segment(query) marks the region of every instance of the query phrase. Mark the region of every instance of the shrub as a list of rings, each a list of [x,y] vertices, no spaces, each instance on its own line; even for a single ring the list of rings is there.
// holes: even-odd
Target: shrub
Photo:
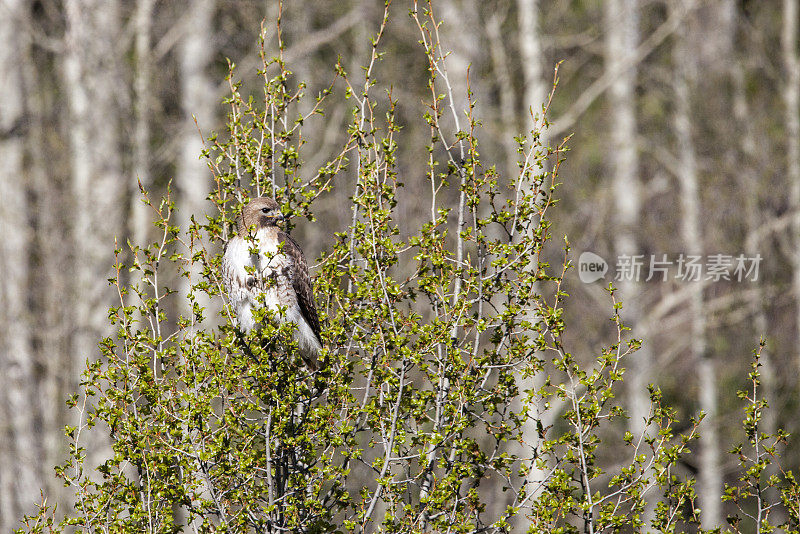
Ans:
[[[71,459],[56,471],[76,491],[75,511],[57,522],[48,506],[26,523],[28,532],[57,532],[71,527],[92,532],[288,532],[507,532],[521,524],[532,532],[673,531],[696,527],[692,478],[680,476],[679,462],[696,436],[697,421],[679,436],[673,430],[675,418],[654,387],[647,433],[641,437],[619,431],[624,413],[615,396],[627,359],[639,343],[627,338],[610,288],[617,339],[583,365],[563,344],[564,275],[570,265],[567,241],[561,265],[550,267],[540,255],[552,236],[548,219],[565,145],[547,148],[539,140],[544,118],[530,135],[519,137],[519,170],[505,177],[481,160],[471,97],[464,118],[453,112],[451,88],[431,6],[416,6],[412,11],[428,66],[430,95],[423,118],[430,130],[426,180],[430,189],[430,216],[417,230],[404,226],[398,212],[398,146],[401,130],[391,89],[378,98],[374,72],[389,11],[375,37],[363,85],[355,87],[341,63],[336,65],[333,84],[308,107],[283,58],[262,53],[263,99],[243,96],[231,65],[228,130],[209,139],[206,155],[217,183],[209,198],[218,211],[187,229],[173,227],[174,202],[169,194],[153,208],[162,237],[158,242],[118,251],[115,280],[121,301],[109,311],[117,334],[101,341],[102,359],[89,363],[81,393],[69,401],[82,414],[81,425],[67,428]],[[231,234],[236,214],[251,195],[274,194],[288,214],[314,219],[314,203],[338,187],[344,174],[355,174],[351,224],[338,233],[315,265],[316,296],[324,326],[325,366],[316,374],[300,364],[288,325],[279,327],[262,311],[263,329],[245,336],[237,330],[225,301],[219,274],[222,245]],[[321,111],[339,83],[353,107],[342,150],[310,177],[303,167],[303,125]],[[757,484],[770,449],[760,449],[738,487],[728,489],[728,497],[738,503],[761,494]],[[99,466],[88,466],[85,435],[107,432],[111,451]],[[782,497],[796,525],[796,486],[790,472]],[[191,279],[191,292],[182,296],[164,285],[177,274]],[[752,427],[761,405],[755,402],[749,412],[748,438],[755,447],[762,440]],[[616,464],[602,466],[602,450],[613,451]],[[646,526],[646,502],[657,503]],[[169,313],[181,307],[190,311],[173,320]]]

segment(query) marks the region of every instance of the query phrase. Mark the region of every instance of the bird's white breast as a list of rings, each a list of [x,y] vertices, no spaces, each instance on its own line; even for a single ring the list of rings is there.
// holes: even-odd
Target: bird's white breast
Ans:
[[[256,326],[252,312],[253,308],[258,305],[258,296],[263,293],[264,303],[268,308],[278,312],[280,306],[288,308],[296,307],[296,298],[291,287],[291,270],[288,258],[280,252],[277,232],[272,229],[261,229],[256,233],[254,242],[237,236],[229,241],[223,261],[223,265],[230,300],[242,330],[249,331]]]

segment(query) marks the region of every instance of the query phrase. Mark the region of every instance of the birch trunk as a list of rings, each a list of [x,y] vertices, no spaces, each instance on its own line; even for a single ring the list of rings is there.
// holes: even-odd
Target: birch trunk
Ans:
[[[65,65],[66,88],[70,107],[71,131],[70,140],[75,217],[72,225],[77,276],[75,306],[78,328],[74,334],[76,371],[82,369],[85,359],[96,356],[100,335],[108,331],[106,316],[111,294],[106,281],[112,272],[114,239],[120,237],[121,219],[120,209],[124,182],[120,153],[117,95],[119,74],[117,67],[115,43],[119,30],[117,2],[104,0],[67,0],[66,5],[68,50]]]
[[[216,104],[215,87],[207,72],[213,57],[213,19],[215,7],[215,0],[192,0],[188,8],[180,54],[181,99],[183,111],[183,125],[181,129],[181,151],[176,180],[178,200],[177,222],[183,233],[190,228],[192,216],[202,224],[208,206],[205,200],[211,188],[211,174],[204,159],[200,158],[204,147],[200,131],[206,132],[213,128]],[[191,278],[181,277],[179,282],[182,307],[182,313],[189,314],[188,302],[185,298],[197,277],[197,269],[191,268]]]
[[[524,134],[532,141],[533,131],[537,126],[535,118],[540,118],[547,94],[546,86],[543,77],[543,50],[539,25],[540,12],[538,0],[517,0],[518,33],[521,65],[523,76],[522,103]],[[527,418],[522,429],[522,441],[529,449],[526,453],[522,453],[522,457],[530,457],[533,452],[532,448],[538,446],[540,441],[537,419],[541,422],[542,427],[550,428],[554,421],[553,413],[545,409],[544,402],[540,400],[538,405],[529,407],[535,416]],[[527,480],[526,495],[538,496],[547,477],[547,472],[531,464]],[[532,389],[539,391],[544,381],[544,373],[540,373],[532,377],[519,379],[521,391]],[[514,532],[526,532],[532,525],[524,521],[520,521],[515,526]],[[544,147],[548,144],[547,131],[541,131],[539,140]],[[531,312],[530,323],[535,325],[538,321],[538,317]],[[506,137],[511,137],[518,132],[505,132]],[[546,169],[542,168],[538,170],[540,178]],[[526,239],[533,240],[536,236],[528,235]],[[530,266],[534,270],[538,266]]]
[[[29,221],[28,190],[26,185],[24,163],[24,131],[28,120],[26,116],[22,62],[28,57],[17,26],[25,15],[26,1],[10,0],[5,3],[3,15],[0,19],[0,153],[3,169],[0,173],[0,190],[2,194],[0,205],[0,227],[3,237],[0,241],[0,270],[3,280],[0,289],[0,360],[3,370],[0,386],[2,393],[2,418],[0,441],[0,530],[8,532],[20,526],[18,522],[22,514],[35,512],[34,504],[39,501],[39,489],[43,486],[39,460],[41,456],[40,437],[33,425],[36,388],[33,366],[32,333],[33,319],[29,305],[30,283],[29,277],[32,234]]]
[[[609,155],[615,204],[615,231],[613,243],[617,257],[627,256],[632,257],[640,254],[636,232],[641,223],[641,187],[638,174],[639,170],[635,109],[636,68],[633,56],[639,41],[637,0],[606,0],[605,5],[605,55],[606,69],[613,74],[614,80],[609,89],[611,143],[609,149]],[[628,361],[625,379],[627,393],[630,430],[638,437],[644,432],[650,405],[647,387],[650,380],[650,366],[651,356],[646,344]],[[643,311],[641,288],[637,280],[622,279],[617,283],[619,299],[623,302],[623,317],[627,325],[633,327],[634,335],[640,330]]]
[[[176,180],[178,205],[176,216],[181,235],[185,236],[187,245],[193,248],[200,245],[189,234],[192,218],[202,225],[208,208],[206,198],[211,189],[211,174],[205,160],[201,156],[204,145],[200,132],[207,132],[214,126],[215,108],[217,101],[214,84],[207,72],[213,58],[213,19],[215,8],[215,0],[192,0],[184,20],[183,37],[179,52],[180,91],[183,114],[181,130],[181,151],[177,166]],[[178,312],[185,317],[192,317],[191,305],[187,297],[199,276],[199,269],[191,264],[187,266],[189,277],[181,276],[177,282],[179,289]],[[196,295],[200,305],[207,310],[206,317],[213,317],[217,312],[217,303],[203,295]],[[176,506],[172,509],[178,524],[186,522],[187,513],[184,508]],[[187,527],[196,532],[200,522],[196,520]],[[184,250],[185,257],[190,261],[194,250]],[[204,490],[204,499],[209,497],[207,486]]]
[[[793,295],[796,307],[795,320],[797,339],[800,339],[800,61],[797,53],[796,44],[797,36],[798,0],[783,0],[783,20],[781,40],[784,69],[784,81],[782,94],[785,107],[784,118],[786,145],[786,163],[790,194],[790,207],[794,215],[792,229],[793,254],[792,258],[793,278]],[[796,355],[798,368],[800,368],[800,351]],[[795,346],[800,348],[800,343],[795,342]]]
[[[41,487],[49,503],[58,503],[60,511],[69,510],[73,503],[73,494],[54,473],[53,467],[64,462],[66,454],[63,429],[69,415],[64,401],[68,394],[74,393],[69,381],[72,365],[69,341],[72,327],[72,304],[67,298],[71,289],[67,279],[73,275],[65,266],[71,262],[69,227],[65,223],[70,209],[69,168],[63,165],[54,166],[54,157],[65,162],[65,157],[57,154],[54,145],[61,146],[62,119],[53,120],[53,109],[52,88],[61,82],[59,72],[41,66],[32,39],[25,41],[20,57],[22,76],[21,86],[25,94],[25,180],[30,188],[25,207],[31,231],[32,258],[30,264],[27,302],[29,306],[32,349],[31,356],[36,381],[27,415],[35,422],[40,456],[35,459],[41,470]],[[31,24],[33,17],[30,12],[22,15],[24,24]],[[39,501],[38,491],[33,500]]]
[[[151,103],[151,40],[152,18],[155,0],[137,0],[134,16],[135,40],[134,89],[134,157],[133,166],[134,178],[131,182],[131,212],[129,232],[133,243],[142,246],[146,244],[151,227],[151,213],[143,202],[138,185],[140,182],[145,190],[150,190],[152,183],[150,172],[150,121],[149,110]]]
[[[73,251],[73,278],[70,299],[72,311],[71,353],[72,367],[68,390],[77,392],[80,373],[85,369],[86,361],[99,357],[98,342],[111,331],[107,318],[108,307],[116,301],[107,281],[113,274],[115,238],[121,243],[125,242],[121,215],[126,181],[122,170],[119,127],[120,111],[117,104],[121,97],[118,51],[115,46],[120,32],[117,2],[112,0],[66,0],[65,5],[67,27],[65,36],[66,50],[63,75],[69,110],[69,132],[72,203],[70,226]],[[92,467],[108,453],[108,442],[93,432],[90,443],[82,443],[87,449],[87,465]]]
[[[737,165],[738,175],[744,195],[744,212],[748,231],[744,246],[745,256],[752,258],[761,252],[758,231],[765,222],[762,207],[760,177],[756,166],[759,156],[756,134],[753,130],[752,118],[745,88],[745,71],[744,62],[735,58],[732,62],[730,75],[733,82],[733,115],[736,120],[736,126],[739,133],[739,161]],[[761,376],[762,390],[770,405],[775,407],[776,393],[775,368],[771,346],[767,344],[761,352]],[[756,336],[769,336],[767,313],[761,281],[755,283],[755,290],[750,305]],[[765,431],[770,434],[774,434],[777,428],[776,409],[766,410],[762,416]]]
[[[701,507],[701,523],[704,528],[712,528],[721,524],[721,499],[722,483],[717,415],[717,383],[714,363],[706,349],[706,324],[702,281],[691,282],[691,294],[689,300],[689,327],[691,334],[691,359],[698,367],[698,376],[701,408],[706,415],[704,429],[700,435],[700,457],[697,489]],[[674,65],[673,86],[675,101],[675,114],[674,129],[678,151],[678,175],[682,211],[681,232],[684,245],[683,254],[703,256],[704,250],[700,221],[700,202],[696,156],[692,134],[691,90],[696,84],[696,73],[695,52],[688,44],[690,40],[684,24],[676,33],[677,38],[673,51]]]
[[[498,14],[493,14],[486,23],[486,31],[489,43],[489,49],[492,61],[493,76],[496,81],[496,85],[499,96],[499,102],[497,113],[501,127],[503,148],[505,159],[505,174],[511,179],[517,171],[517,144],[514,138],[519,132],[515,102],[515,92],[505,47],[505,37],[502,32],[503,17]]]
[[[37,283],[31,285],[36,306],[35,364],[38,368],[38,382],[35,403],[41,416],[42,435],[41,446],[43,456],[36,461],[43,467],[44,493],[50,503],[58,503],[60,510],[69,510],[74,503],[74,493],[55,477],[52,467],[64,463],[66,452],[63,429],[70,416],[64,401],[75,390],[69,379],[72,372],[72,359],[68,340],[71,327],[71,303],[63,297],[69,294],[69,274],[63,267],[70,264],[71,254],[64,245],[70,241],[69,231],[64,224],[66,213],[64,199],[69,197],[67,184],[63,181],[65,173],[55,179],[51,169],[50,148],[44,139],[58,127],[51,126],[46,117],[44,97],[37,92],[29,108],[31,116],[28,156],[31,164],[27,171],[34,195],[30,208],[35,217],[36,237],[33,243],[39,258],[47,259],[36,264],[31,272]],[[27,63],[26,68],[26,87],[41,87],[42,78],[51,76],[44,73],[37,75],[33,63]]]
[[[517,7],[519,23],[519,37],[520,59],[522,64],[523,84],[522,106],[525,119],[525,133],[529,134],[535,125],[534,116],[541,113],[541,108],[547,96],[547,85],[544,78],[544,56],[539,25],[539,0],[517,0]],[[546,144],[544,138],[542,144]]]
[[[747,100],[745,85],[745,69],[742,60],[733,60],[731,64],[731,78],[733,82],[733,112],[739,137],[737,172],[743,194],[744,212],[748,232],[744,252],[747,257],[754,257],[761,252],[758,230],[765,223],[762,206],[760,177],[755,165],[759,156],[757,147],[756,136],[752,123],[750,107]],[[776,407],[776,381],[772,350],[768,343],[761,352],[761,362],[762,390],[771,407]],[[756,337],[769,336],[767,313],[761,281],[752,282],[755,286],[750,306]],[[777,409],[770,409],[763,412],[764,431],[773,435],[777,428]]]
[[[477,20],[478,8],[475,0],[448,0],[441,3],[441,10],[439,19],[443,21],[442,29],[444,32],[442,44],[445,52],[449,52],[446,65],[449,80],[451,84],[454,103],[461,129],[467,128],[465,115],[467,111],[467,88],[469,83],[474,94],[473,100],[483,101],[480,78],[476,74],[476,64],[483,57],[479,29],[482,23]]]
[[[739,137],[737,173],[743,197],[744,213],[747,231],[744,247],[745,257],[752,258],[764,251],[761,248],[763,241],[759,237],[759,229],[766,224],[762,205],[760,177],[756,167],[759,156],[759,152],[746,93],[745,69],[742,61],[733,61],[730,73],[734,89],[733,112]],[[769,331],[765,296],[761,280],[752,282],[752,297],[748,303],[755,333],[754,341],[762,337],[769,340],[761,352],[760,362],[761,382],[760,391],[769,404],[770,409],[765,410],[762,415],[760,430],[773,436],[777,431],[778,399],[775,360],[772,341],[773,334]],[[780,524],[787,519],[782,509],[776,509],[770,517],[771,524]],[[778,475],[779,471],[773,463],[767,469],[767,476]],[[777,500],[777,492],[771,487],[766,493],[767,499]]]

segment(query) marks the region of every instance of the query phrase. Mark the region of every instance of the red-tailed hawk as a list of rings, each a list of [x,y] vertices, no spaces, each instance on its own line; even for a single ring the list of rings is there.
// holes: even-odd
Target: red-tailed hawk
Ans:
[[[289,321],[296,325],[295,336],[302,359],[312,371],[317,370],[319,354],[322,345],[319,321],[313,296],[313,290],[306,260],[300,247],[292,237],[278,228],[277,223],[284,219],[276,200],[266,197],[259,197],[251,200],[244,208],[237,222],[237,235],[229,240],[226,246],[222,266],[224,283],[232,306],[235,311],[240,328],[246,332],[258,327],[253,316],[253,309],[259,305],[258,296],[264,294],[264,303],[282,322]],[[254,246],[258,253],[250,253]]]

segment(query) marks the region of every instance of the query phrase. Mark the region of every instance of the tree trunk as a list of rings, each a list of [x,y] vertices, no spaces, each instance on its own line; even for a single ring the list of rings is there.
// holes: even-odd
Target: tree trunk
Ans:
[[[70,510],[74,503],[74,493],[55,476],[53,468],[65,461],[67,447],[63,430],[66,422],[72,423],[65,401],[68,395],[75,393],[75,388],[69,377],[73,374],[69,332],[74,326],[71,321],[72,303],[64,297],[70,292],[70,274],[63,267],[70,264],[71,255],[64,243],[70,243],[70,234],[64,223],[68,210],[63,198],[69,198],[68,171],[62,171],[55,177],[51,170],[51,147],[44,140],[59,127],[49,124],[43,96],[37,92],[29,109],[31,113],[29,148],[30,166],[28,172],[35,202],[31,206],[35,218],[36,238],[33,244],[38,258],[31,273],[37,282],[32,287],[36,308],[35,351],[35,364],[38,368],[38,389],[35,403],[41,416],[43,456],[38,461],[43,467],[44,494],[50,503],[57,503],[61,511]],[[56,74],[37,73],[32,63],[26,66],[26,87],[40,87],[39,83]]]
[[[207,72],[213,58],[213,19],[215,8],[215,0],[192,0],[188,8],[180,54],[181,102],[183,110],[183,124],[181,128],[181,151],[176,180],[178,200],[177,222],[182,232],[188,231],[192,217],[202,223],[208,208],[206,198],[211,188],[211,175],[205,160],[200,158],[204,146],[200,131],[207,132],[214,126],[215,111],[217,102],[213,83]],[[179,283],[183,314],[189,313],[188,302],[184,297],[188,294],[192,283],[197,282],[198,270],[191,268],[191,278],[181,277]]]
[[[505,172],[500,172],[512,179],[518,169],[517,164],[517,144],[514,138],[519,132],[519,128],[515,103],[515,90],[505,48],[505,37],[502,32],[502,24],[505,17],[495,13],[486,21],[486,30],[492,62],[493,77],[496,82],[496,87],[499,97],[499,104],[497,109],[502,137],[501,141],[505,157]]]
[[[150,172],[150,121],[149,110],[151,106],[151,37],[152,17],[155,0],[137,0],[134,23],[135,33],[134,96],[134,156],[133,167],[134,177],[130,184],[131,196],[131,212],[129,233],[134,244],[142,246],[146,244],[151,227],[152,213],[142,201],[138,183],[146,190],[151,190],[152,180]]]
[[[785,109],[784,117],[786,144],[786,162],[790,193],[790,208],[794,215],[792,227],[793,254],[792,258],[793,276],[793,295],[796,307],[795,318],[797,340],[800,339],[800,61],[797,54],[796,43],[798,36],[797,26],[798,8],[798,0],[783,0],[783,23],[781,37],[785,81],[782,90]],[[798,366],[800,369],[800,350],[796,356]],[[795,346],[800,348],[800,343],[795,342]]]
[[[70,333],[73,327],[72,303],[69,299],[71,270],[64,268],[71,263],[70,230],[65,222],[71,213],[69,171],[66,152],[59,153],[66,121],[56,114],[61,105],[59,100],[51,98],[53,87],[62,84],[61,73],[42,65],[42,60],[57,57],[55,52],[35,48],[33,38],[24,43],[21,52],[22,87],[25,95],[25,181],[28,185],[29,195],[26,200],[27,216],[31,231],[29,245],[31,252],[27,301],[32,347],[31,358],[36,383],[32,390],[32,403],[26,410],[37,430],[36,438],[41,456],[35,459],[41,471],[40,487],[49,503],[57,503],[61,512],[70,510],[73,503],[73,494],[54,473],[54,466],[64,463],[67,449],[63,429],[69,415],[64,399],[75,391],[69,379],[72,373]],[[32,13],[22,14],[23,24],[40,23]],[[38,489],[33,500],[39,501]]]
[[[519,37],[520,59],[522,64],[523,84],[522,108],[525,119],[525,134],[529,135],[534,126],[534,116],[541,113],[541,107],[544,103],[547,96],[547,85],[544,78],[544,56],[538,20],[539,16],[539,0],[517,0],[517,5],[519,24]],[[543,138],[543,145],[547,142]]]
[[[744,253],[750,259],[761,252],[758,231],[765,222],[764,211],[762,204],[760,177],[756,165],[758,158],[758,151],[756,137],[752,124],[750,107],[747,101],[745,79],[746,74],[743,60],[734,59],[731,63],[731,78],[733,82],[733,113],[739,135],[738,158],[736,164],[737,172],[743,197],[744,213],[748,232],[745,242]],[[776,380],[772,349],[769,343],[761,352],[761,362],[762,390],[772,409],[764,411],[762,418],[765,432],[774,434],[777,428]],[[756,336],[765,338],[769,335],[767,314],[761,280],[753,282],[754,289],[750,307]]]
[[[69,110],[69,135],[71,166],[72,218],[68,223],[72,233],[74,277],[70,300],[73,309],[71,340],[72,369],[68,391],[77,391],[79,377],[88,361],[99,357],[98,344],[102,336],[111,333],[107,315],[109,306],[115,303],[115,296],[107,281],[113,274],[115,238],[119,244],[125,243],[121,213],[126,185],[126,177],[122,170],[119,128],[121,119],[118,101],[124,97],[118,63],[119,52],[115,46],[120,33],[117,2],[113,0],[66,0],[65,5],[67,26],[65,38],[67,47],[63,73]],[[87,449],[87,464],[92,467],[108,454],[107,442],[93,433],[93,442],[83,444]]]
[[[763,241],[759,237],[759,229],[767,222],[764,215],[761,180],[757,167],[759,152],[746,93],[746,72],[742,60],[731,62],[730,76],[733,82],[733,111],[739,142],[736,163],[737,175],[742,193],[745,220],[747,231],[744,247],[745,257],[753,258],[762,252]],[[770,408],[763,412],[761,421],[760,430],[773,436],[777,432],[778,398],[776,373],[772,334],[769,330],[766,302],[761,280],[752,281],[752,297],[748,303],[755,336],[752,341],[762,337],[768,341],[761,352],[760,361],[761,384],[760,389],[763,398],[767,400]],[[779,524],[786,520],[784,511],[778,507],[770,517],[771,524]],[[774,463],[767,467],[767,476],[778,475],[779,471]],[[772,488],[766,491],[767,498],[777,500],[777,492]]]
[[[449,53],[446,63],[447,74],[451,84],[453,100],[461,129],[467,129],[465,114],[468,108],[467,97],[467,86],[471,84],[471,90],[474,94],[473,100],[485,101],[481,97],[484,93],[480,79],[476,74],[477,70],[476,63],[482,60],[483,56],[481,48],[480,31],[481,24],[477,19],[479,11],[475,0],[447,0],[441,3],[439,18],[443,23],[442,29],[444,33],[442,41],[443,51]]]
[[[540,13],[538,0],[517,0],[518,33],[521,63],[523,75],[522,104],[524,133],[532,143],[532,131],[538,127],[534,117],[541,119],[542,108],[546,98],[546,86],[543,79],[542,58],[543,52],[539,23]],[[520,454],[524,457],[531,457],[534,447],[540,446],[537,417],[540,421],[543,428],[550,428],[554,421],[553,411],[546,410],[544,401],[540,400],[538,405],[529,408],[536,417],[529,417],[525,422],[522,429],[522,442],[530,449]],[[526,487],[527,494],[536,496],[540,494],[548,473],[531,464]],[[539,373],[529,378],[518,378],[520,391],[530,389],[539,390],[544,383],[545,373]],[[526,532],[532,525],[525,521],[520,521],[515,525],[514,532]],[[545,147],[548,142],[547,131],[540,131],[539,142]],[[531,310],[531,316],[526,319],[535,325],[539,319]],[[515,131],[505,131],[504,137],[511,139],[519,133]],[[529,235],[524,237],[532,242],[536,236]],[[540,176],[547,171],[543,168],[538,171]],[[530,266],[535,269],[539,266]]]
[[[700,457],[697,489],[702,509],[701,520],[703,528],[712,528],[721,524],[721,499],[722,484],[717,416],[717,383],[714,363],[706,349],[706,324],[702,281],[689,282],[692,290],[689,302],[689,326],[691,334],[691,357],[698,367],[698,374],[701,408],[706,415],[704,429],[700,434]],[[676,34],[676,41],[673,52],[674,64],[673,86],[675,98],[675,114],[674,129],[678,151],[680,196],[682,205],[681,232],[684,245],[684,254],[703,257],[704,249],[700,226],[700,199],[696,156],[692,133],[691,91],[696,84],[697,65],[694,60],[695,52],[689,45],[691,41],[686,31],[686,25],[681,25]]]
[[[29,220],[28,195],[24,165],[24,136],[28,118],[26,114],[22,62],[29,58],[25,43],[21,42],[18,26],[25,16],[26,1],[11,0],[5,3],[0,25],[0,154],[4,169],[0,174],[0,190],[2,194],[0,205],[0,225],[3,237],[0,241],[0,269],[3,279],[0,289],[0,360],[3,370],[0,386],[2,393],[2,432],[0,438],[0,529],[5,532],[18,528],[22,513],[34,513],[42,485],[40,436],[34,427],[34,414],[30,408],[36,405],[36,382],[33,369],[32,324],[29,296],[31,290],[29,276],[32,233]]]
[[[636,69],[631,59],[638,44],[638,0],[606,0],[605,5],[605,55],[606,69],[614,73],[614,80],[609,89],[611,143],[609,154],[615,203],[615,219],[614,250],[618,258],[635,256],[640,253],[636,231],[641,224],[641,188],[638,175],[639,169],[635,109]],[[630,429],[637,437],[644,432],[650,404],[646,388],[650,380],[650,366],[651,356],[646,344],[631,358],[625,380],[627,393]],[[618,281],[618,295],[623,304],[623,319],[636,332],[642,317],[643,309],[641,287],[636,279]]]

